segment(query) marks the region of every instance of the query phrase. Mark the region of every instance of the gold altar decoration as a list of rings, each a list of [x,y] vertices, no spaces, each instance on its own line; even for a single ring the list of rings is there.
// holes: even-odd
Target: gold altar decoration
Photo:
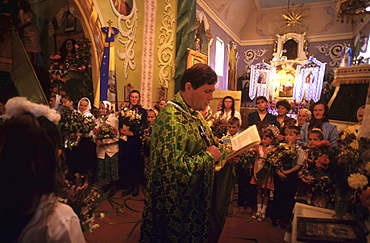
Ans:
[[[334,75],[334,79],[332,85],[336,87],[340,86],[342,84],[359,84],[370,83],[370,65],[355,65],[357,66],[340,67],[335,70]]]
[[[303,23],[304,20],[310,19],[310,17],[306,16],[306,14],[309,10],[308,8],[304,8],[304,5],[302,4],[298,6],[294,4],[288,6],[288,8],[282,16],[286,21],[284,28],[282,32],[286,33],[290,32],[299,33],[303,33],[307,31],[308,30],[308,26],[304,24]]]
[[[337,17],[337,21],[341,21],[342,24],[346,19],[346,23],[350,23],[351,21],[352,25],[358,17],[362,23],[366,16],[370,14],[369,10],[366,9],[370,6],[370,1],[364,0],[338,0],[337,3],[336,7]]]

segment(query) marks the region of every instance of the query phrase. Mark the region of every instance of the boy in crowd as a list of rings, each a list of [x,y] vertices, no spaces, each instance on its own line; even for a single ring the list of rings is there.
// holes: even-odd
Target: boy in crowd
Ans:
[[[297,152],[297,156],[289,162],[285,161],[282,168],[276,170],[276,174],[274,179],[275,185],[273,208],[272,219],[272,224],[277,225],[281,222],[281,229],[287,230],[289,227],[291,215],[295,202],[294,198],[298,188],[299,183],[298,172],[304,164],[305,160],[305,154],[302,148],[297,145],[297,141],[300,136],[300,129],[296,126],[289,126],[285,131],[285,139],[288,145],[295,146]]]

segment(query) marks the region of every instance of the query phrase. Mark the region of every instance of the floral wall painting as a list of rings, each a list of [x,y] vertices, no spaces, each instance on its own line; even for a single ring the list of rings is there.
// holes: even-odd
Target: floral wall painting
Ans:
[[[160,87],[161,88],[157,88],[157,101],[164,100],[162,99],[167,100],[167,98],[168,88]]]
[[[76,18],[71,14],[70,14],[66,17],[65,22],[65,26],[64,31],[66,32],[75,31],[76,27]]]
[[[134,88],[130,83],[125,86],[124,87],[124,100],[125,102],[129,102],[130,94],[131,91],[135,89]]]
[[[189,49],[188,50],[187,67],[188,68],[189,68],[195,64],[200,63],[208,64],[208,57],[205,55],[193,50]]]

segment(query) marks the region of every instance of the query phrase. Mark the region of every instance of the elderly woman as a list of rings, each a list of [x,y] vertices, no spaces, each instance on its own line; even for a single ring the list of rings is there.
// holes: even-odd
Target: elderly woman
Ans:
[[[303,124],[302,129],[301,127],[300,137],[297,142],[300,146],[305,147],[308,142],[308,135],[315,127],[321,130],[324,136],[324,140],[328,140],[333,147],[338,145],[337,141],[339,138],[337,126],[329,123],[328,118],[329,109],[327,104],[319,101],[313,105],[311,110],[312,116],[309,122]]]
[[[135,197],[138,195],[139,189],[139,182],[141,182],[144,177],[144,159],[141,153],[142,142],[141,138],[142,134],[142,128],[147,127],[147,111],[141,107],[140,102],[141,96],[139,90],[134,90],[130,92],[129,100],[129,104],[121,110],[118,117],[119,121],[120,140],[119,141],[119,164],[120,186],[124,189],[120,196],[126,196],[130,194]],[[126,120],[126,111],[130,111],[141,116],[136,126],[129,126],[125,124]]]
[[[311,112],[311,111],[305,108],[298,110],[297,122],[296,125],[300,128],[302,128],[303,124],[310,121],[312,113]]]

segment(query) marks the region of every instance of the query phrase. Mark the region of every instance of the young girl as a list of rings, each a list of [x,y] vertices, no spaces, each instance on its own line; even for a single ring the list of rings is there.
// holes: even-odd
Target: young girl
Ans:
[[[258,221],[262,221],[265,219],[267,206],[268,206],[270,191],[274,189],[274,185],[273,174],[267,174],[262,177],[258,176],[258,172],[262,170],[265,164],[266,156],[267,152],[274,149],[273,145],[276,141],[276,138],[271,128],[267,128],[262,131],[261,138],[261,144],[256,146],[257,153],[259,158],[255,160],[254,168],[254,172],[253,176],[251,180],[251,184],[257,184],[257,210],[256,214],[252,216],[253,219],[257,219]]]
[[[315,178],[312,172],[315,166],[315,162],[312,160],[311,155],[316,148],[317,143],[323,140],[323,136],[322,132],[318,129],[314,129],[309,133],[308,138],[308,142],[307,147],[310,148],[306,150],[307,158],[306,162],[301,171],[298,172],[298,176],[301,180],[295,198],[295,200],[299,202],[308,204],[312,204],[313,191],[313,187],[315,183]]]

